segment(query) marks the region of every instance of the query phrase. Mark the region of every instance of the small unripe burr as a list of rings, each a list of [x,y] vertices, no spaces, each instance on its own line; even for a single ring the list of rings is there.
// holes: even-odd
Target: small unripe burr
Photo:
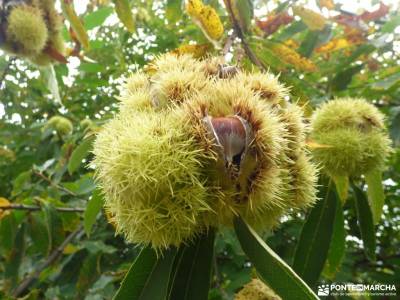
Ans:
[[[313,114],[311,139],[319,144],[327,146],[313,149],[313,155],[315,159],[328,174],[332,176],[359,176],[374,170],[383,170],[388,155],[391,151],[391,143],[384,125],[384,116],[376,107],[363,99],[345,98],[341,98],[327,102],[323,105]]]

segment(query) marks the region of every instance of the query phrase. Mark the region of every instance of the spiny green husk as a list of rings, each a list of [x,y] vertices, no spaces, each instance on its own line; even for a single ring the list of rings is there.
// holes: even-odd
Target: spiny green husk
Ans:
[[[32,0],[21,3],[17,3],[10,6],[8,14],[1,25],[4,29],[5,33],[5,40],[2,47],[5,51],[28,59],[32,62],[38,65],[47,65],[53,62],[53,57],[48,53],[57,51],[58,55],[65,55],[65,45],[61,34],[62,24],[62,20],[55,9],[53,0]]]
[[[113,216],[118,231],[123,233],[129,241],[145,244],[150,244],[156,248],[165,248],[171,245],[179,246],[183,240],[188,240],[201,229],[197,225],[200,214],[210,209],[207,203],[207,191],[201,179],[202,166],[201,162],[202,154],[196,147],[194,139],[187,135],[187,124],[183,123],[177,116],[164,114],[149,114],[137,113],[136,118],[127,113],[123,113],[106,125],[94,144],[94,153],[96,157],[94,163],[97,169],[97,177],[106,196],[106,208]]]
[[[38,54],[45,48],[48,37],[48,32],[43,15],[40,9],[38,8],[26,5],[21,5],[12,9],[8,17],[8,24],[6,32],[6,36],[14,52],[29,56],[33,56]]]
[[[64,117],[60,116],[53,116],[53,117],[49,119],[44,128],[46,128],[44,129],[50,128],[54,130],[60,135],[62,136],[70,134],[73,130],[73,126],[70,120]]]
[[[150,68],[151,74],[137,73],[128,78],[120,97],[120,112],[99,134],[94,146],[96,177],[105,195],[107,211],[112,215],[118,232],[122,232],[128,240],[135,243],[148,244],[158,250],[184,243],[211,226],[231,225],[235,215],[240,215],[258,229],[269,229],[276,225],[283,213],[291,209],[300,209],[311,205],[315,199],[315,166],[311,163],[305,150],[305,135],[308,128],[304,125],[301,109],[293,104],[285,103],[286,89],[278,83],[274,75],[259,73],[253,74],[231,69],[222,75],[227,69],[221,66],[214,57],[200,62],[187,55],[166,55],[157,59]],[[222,124],[215,134],[224,134],[225,127],[234,131],[226,136],[228,141],[226,147],[244,147],[235,159],[219,142],[223,137],[213,135],[212,127]]]
[[[237,300],[281,300],[281,299],[270,287],[265,284],[260,280],[256,278],[254,278],[247,284],[237,293],[236,294],[234,299]]]
[[[313,155],[316,160],[330,176],[359,176],[373,170],[383,170],[386,158],[391,151],[390,140],[384,126],[384,117],[375,106],[362,99],[343,98],[331,101],[323,105],[315,112],[312,122],[312,130],[311,139],[319,144],[326,145],[326,147],[317,148],[313,150]]]

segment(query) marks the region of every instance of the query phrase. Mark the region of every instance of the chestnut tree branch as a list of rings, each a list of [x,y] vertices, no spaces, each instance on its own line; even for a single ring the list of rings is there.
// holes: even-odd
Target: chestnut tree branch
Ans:
[[[37,211],[41,211],[43,207],[39,206],[30,205],[18,204],[10,204],[12,205],[4,206],[0,206],[0,211],[11,210],[18,210]],[[84,212],[85,210],[84,208],[72,207],[54,207],[54,209],[60,212]]]
[[[65,247],[78,235],[83,232],[82,225],[78,229],[69,234],[60,246],[56,248],[44,262],[33,272],[18,285],[14,291],[13,294],[14,297],[19,297],[23,295],[28,291],[30,287],[40,276],[40,275],[44,270],[55,262],[63,252]]]
[[[242,46],[246,54],[252,62],[254,64],[261,69],[265,71],[268,69],[259,59],[253,51],[247,42],[246,39],[245,35],[240,25],[233,12],[233,10],[231,0],[225,0],[224,2],[226,6],[229,15],[235,32],[238,37],[240,38]]]

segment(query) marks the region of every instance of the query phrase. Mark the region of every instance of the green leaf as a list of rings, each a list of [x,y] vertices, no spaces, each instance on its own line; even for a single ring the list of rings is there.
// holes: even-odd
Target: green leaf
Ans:
[[[80,269],[79,275],[76,287],[77,293],[78,298],[84,298],[85,293],[87,290],[94,282],[98,277],[99,275],[98,270],[98,266],[101,255],[102,254],[99,253],[95,254],[89,254],[84,261]]]
[[[215,231],[211,229],[208,232],[198,237],[192,244],[182,246],[181,256],[175,258],[179,260],[174,278],[171,280],[172,284],[172,288],[169,297],[172,300],[176,299],[187,300],[207,300],[211,278],[212,262],[214,251],[214,247]],[[197,291],[194,294],[193,291]]]
[[[345,240],[346,234],[344,226],[343,207],[339,202],[336,207],[334,226],[333,230],[333,234],[328,253],[328,255],[323,273],[325,277],[329,278],[329,279],[333,280],[340,267],[343,258],[345,253]]]
[[[372,88],[376,90],[387,90],[391,88],[395,85],[399,83],[400,83],[400,73],[396,72],[396,73],[390,75],[378,81],[374,81],[372,84]]]
[[[267,245],[252,228],[248,225],[238,216],[234,221],[234,225],[237,236],[244,251],[254,265],[262,280],[274,290],[282,299],[289,300],[296,300],[300,299],[304,300],[311,299],[319,299],[307,284]]]
[[[294,35],[298,33],[303,32],[307,29],[307,26],[301,21],[295,21],[290,24],[290,25],[286,27],[276,34],[276,39],[283,42],[290,38],[293,38]]]
[[[253,18],[253,5],[252,1],[248,0],[236,0],[232,2],[233,9],[236,16],[236,17],[239,22],[241,28],[244,32],[248,32]]]
[[[103,24],[106,19],[113,11],[114,10],[110,7],[102,7],[86,15],[84,19],[84,26],[86,30],[90,30]]]
[[[104,202],[104,199],[99,190],[95,190],[92,196],[87,205],[84,215],[84,229],[87,235],[89,236],[91,231],[92,226],[95,224],[97,215],[98,215],[101,210],[102,207]]]
[[[370,205],[372,214],[375,225],[379,223],[382,214],[385,197],[384,191],[382,183],[382,171],[376,170],[365,174],[365,179],[368,186],[367,192],[369,205]]]
[[[394,15],[393,18],[384,24],[381,29],[381,32],[386,33],[393,33],[396,27],[400,25],[400,16],[398,15]]]
[[[57,104],[61,104],[62,103],[57,79],[55,70],[53,65],[49,65],[51,66],[44,67],[41,69],[41,73],[46,84],[48,89],[52,95]]]
[[[363,65],[358,65],[348,68],[343,71],[338,72],[331,82],[331,86],[333,91],[340,91],[346,89],[349,84],[351,83],[353,76],[359,72],[360,72],[363,67]]]
[[[12,250],[14,242],[14,237],[15,239],[17,225],[14,213],[11,213],[2,217],[0,220],[0,247],[8,252]]]
[[[298,52],[301,56],[306,57],[310,57],[313,51],[316,46],[318,41],[318,37],[320,33],[319,31],[308,31],[308,32],[304,40],[301,44],[298,50]]]
[[[14,196],[18,194],[24,190],[24,188],[26,188],[29,183],[31,179],[32,171],[30,170],[23,172],[18,175],[13,182],[13,185],[12,196]]]
[[[300,46],[298,50],[299,54],[300,54],[305,57],[310,57],[314,49],[320,45],[325,43],[329,41],[332,35],[332,30],[331,26],[325,26],[323,30],[321,31],[309,31]]]
[[[165,12],[167,20],[172,24],[173,24],[180,20],[182,16],[183,12],[182,11],[182,0],[167,0],[166,8]]]
[[[49,250],[49,240],[48,231],[45,223],[43,220],[43,214],[41,213],[39,214],[33,214],[29,216],[29,231],[33,244],[34,248],[39,252],[44,255],[47,255]]]
[[[62,221],[58,215],[56,210],[54,206],[50,203],[45,203],[43,204],[44,212],[44,218],[46,225],[48,236],[48,252],[52,251],[58,244],[62,242],[63,236],[63,232]]]
[[[76,147],[72,153],[68,163],[68,170],[70,174],[71,174],[78,169],[81,164],[83,159],[86,158],[92,148],[93,140],[94,142],[94,138],[93,136],[83,140],[81,144],[77,147]]]
[[[115,5],[115,10],[120,20],[131,34],[135,31],[135,23],[129,1],[127,0],[113,0],[113,1]]]
[[[337,192],[340,199],[343,205],[345,203],[348,197],[349,179],[349,177],[347,176],[335,176],[332,178],[335,183]]]
[[[69,22],[72,28],[75,33],[76,37],[85,49],[89,49],[89,38],[85,28],[81,20],[77,15],[74,8],[73,3],[72,1],[61,1],[61,7],[64,14],[66,18]]]
[[[336,208],[339,202],[336,192],[331,183],[327,184],[322,183],[318,195],[320,199],[310,212],[303,227],[294,257],[293,268],[310,286],[314,286],[316,283],[323,269],[328,254],[329,248],[333,234],[334,221]]]
[[[25,253],[25,242],[26,224],[22,223],[15,237],[13,248],[10,255],[7,259],[4,272],[4,277],[11,282],[11,286],[15,286],[17,284],[19,275],[19,270],[23,257]]]
[[[355,194],[355,203],[358,222],[359,227],[364,246],[364,251],[368,259],[372,261],[376,261],[376,253],[375,255],[376,244],[375,227],[374,229],[373,217],[367,198],[364,192],[352,182],[352,187]]]
[[[119,289],[113,299],[116,300],[162,300],[166,299],[168,290],[168,285],[173,263],[177,252],[176,248],[169,249],[162,253],[162,256],[157,258],[157,253],[150,247],[145,247],[140,253],[134,262],[123,280]]]

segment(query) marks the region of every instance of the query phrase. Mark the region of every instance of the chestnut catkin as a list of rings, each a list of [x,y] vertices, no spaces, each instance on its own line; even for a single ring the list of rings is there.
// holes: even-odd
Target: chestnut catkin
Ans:
[[[278,223],[279,218],[290,209],[299,209],[312,205],[315,199],[315,187],[316,169],[309,159],[305,147],[305,137],[307,128],[304,124],[301,109],[283,99],[287,91],[272,74],[242,72],[239,68],[220,65],[217,59],[197,60],[187,55],[165,55],[154,61],[149,74],[139,72],[128,78],[120,99],[120,113],[100,131],[94,146],[96,177],[105,195],[107,209],[113,217],[117,231],[122,232],[129,242],[148,244],[158,250],[184,243],[211,226],[231,225],[234,217],[240,215],[249,223],[259,229],[269,229]]]
[[[384,126],[384,116],[377,108],[363,99],[341,98],[323,104],[314,114],[312,122],[312,130],[311,139],[316,142],[325,146],[313,150],[313,155],[315,159],[330,176],[359,176],[376,169],[381,170],[384,168],[386,158],[391,151],[390,140]]]

